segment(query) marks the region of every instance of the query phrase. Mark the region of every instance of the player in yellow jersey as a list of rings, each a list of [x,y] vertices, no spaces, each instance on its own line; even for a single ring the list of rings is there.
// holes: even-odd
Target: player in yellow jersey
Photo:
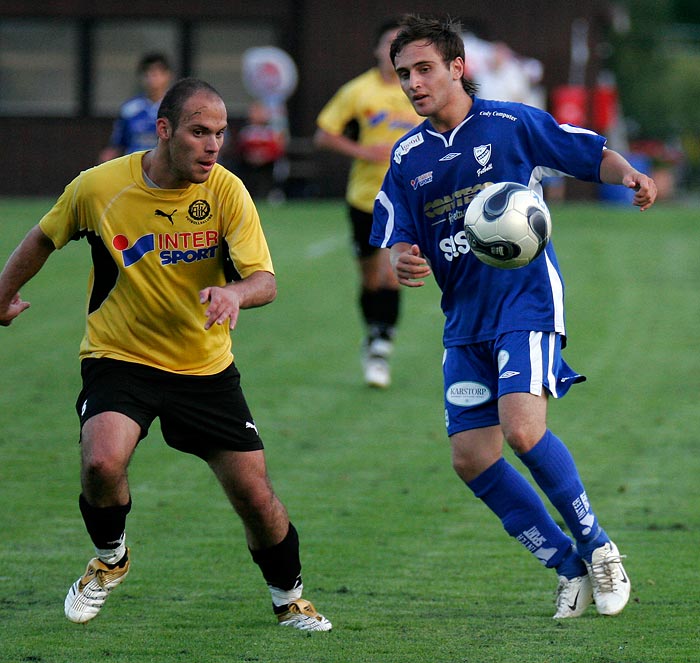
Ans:
[[[111,590],[123,581],[131,563],[125,538],[126,517],[132,506],[127,474],[129,460],[154,419],[159,416],[164,440],[173,448],[196,455],[209,464],[243,523],[247,544],[268,585],[278,623],[303,630],[330,631],[331,623],[303,599],[298,534],[269,482],[261,438],[245,400],[231,351],[230,330],[234,328],[241,309],[266,305],[276,297],[276,285],[271,259],[255,206],[240,180],[216,162],[227,124],[226,108],[219,94],[207,82],[183,78],[168,91],[160,107],[157,122],[158,144],[154,150],[127,155],[83,172],[67,186],[62,196],[13,252],[0,276],[0,324],[7,326],[30,305],[19,296],[19,289],[37,274],[49,256],[72,240],[85,238],[91,246],[93,265],[89,281],[86,331],[80,351],[83,386],[76,405],[81,425],[81,479],[80,510],[96,551],[85,572],[69,590],[64,607],[67,619],[81,624],[97,616]]]
[[[384,388],[390,385],[389,357],[392,351],[396,325],[399,317],[399,286],[389,263],[388,251],[371,246],[369,242],[374,202],[388,168],[391,148],[398,139],[422,120],[415,112],[402,91],[389,55],[390,45],[398,30],[399,22],[393,19],[378,28],[375,53],[377,65],[341,87],[322,110],[317,119],[318,126],[314,139],[316,146],[337,152],[353,159],[346,194],[353,237],[354,250],[360,272],[360,287],[359,302],[365,326],[365,338],[363,344],[363,364],[366,382],[371,386]],[[357,123],[357,141],[344,134],[349,123]]]

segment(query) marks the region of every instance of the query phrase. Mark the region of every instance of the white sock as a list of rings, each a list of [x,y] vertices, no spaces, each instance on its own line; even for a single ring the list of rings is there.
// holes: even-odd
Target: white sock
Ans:
[[[124,539],[122,539],[118,547],[113,549],[103,549],[95,548],[97,558],[104,563],[110,565],[116,564],[123,558],[126,553],[126,548]]]
[[[283,590],[270,585],[268,586],[271,594],[273,605],[277,607],[284,606],[295,600],[301,598],[303,589],[303,583],[299,582],[295,587],[290,590]]]

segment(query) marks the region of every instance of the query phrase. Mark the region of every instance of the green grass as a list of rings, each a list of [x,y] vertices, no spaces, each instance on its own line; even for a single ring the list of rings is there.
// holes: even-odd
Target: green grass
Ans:
[[[78,512],[78,435],[73,405],[79,387],[77,349],[81,334],[88,252],[84,243],[72,245],[52,257],[40,275],[22,291],[33,307],[0,336],[0,661],[46,663],[216,663],[220,662],[301,663],[687,663],[700,660],[699,624],[700,458],[698,451],[700,375],[700,235],[697,211],[659,206],[643,214],[612,207],[573,204],[553,207],[555,241],[568,287],[569,362],[589,379],[551,407],[550,425],[572,448],[598,516],[625,553],[633,587],[632,602],[619,618],[601,618],[592,609],[581,619],[558,623],[551,619],[555,578],[505,534],[497,520],[461,485],[451,470],[443,424],[440,365],[442,320],[435,285],[404,292],[404,307],[394,363],[394,387],[383,393],[362,386],[358,358],[360,325],[355,304],[356,279],[342,203],[331,201],[260,207],[278,273],[279,297],[270,307],[243,312],[233,339],[247,395],[266,444],[271,477],[301,534],[306,594],[334,623],[333,633],[307,635],[274,626],[267,591],[246,549],[240,525],[204,463],[167,448],[156,429],[140,446],[129,469],[134,505],[127,529],[134,560],[131,574],[94,622],[78,627],[62,617],[63,596],[93,552]],[[49,206],[50,200],[0,200],[0,262]]]

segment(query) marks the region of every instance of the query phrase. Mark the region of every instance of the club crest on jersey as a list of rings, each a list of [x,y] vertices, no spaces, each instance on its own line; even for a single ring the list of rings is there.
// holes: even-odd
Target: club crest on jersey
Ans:
[[[489,163],[492,155],[492,148],[491,144],[485,144],[473,148],[473,153],[476,161],[483,167],[477,170],[477,176],[480,176],[493,168],[493,164]]]
[[[211,219],[211,205],[205,200],[200,200],[195,201],[189,205],[187,217],[191,224],[200,225],[205,223]]]
[[[492,151],[491,144],[487,144],[485,145],[481,145],[473,148],[474,156],[476,160],[481,166],[485,166],[490,160]]]

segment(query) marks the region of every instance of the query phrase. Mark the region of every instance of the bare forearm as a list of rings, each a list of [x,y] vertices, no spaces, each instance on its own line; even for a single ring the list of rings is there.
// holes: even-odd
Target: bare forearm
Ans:
[[[603,152],[603,158],[601,162],[600,173],[601,181],[608,184],[621,185],[626,174],[636,171],[624,157],[617,152],[608,149]]]
[[[232,289],[236,294],[241,309],[258,307],[266,305],[274,300],[277,292],[276,287],[276,281],[274,275],[265,271],[258,271],[244,279],[230,283],[226,287],[226,289]]]
[[[335,152],[351,158],[360,158],[361,154],[361,147],[357,142],[350,139],[345,136],[332,134],[320,129],[315,132],[313,140],[315,147]]]
[[[656,200],[657,188],[653,179],[636,169],[620,154],[612,150],[606,149],[603,153],[600,169],[600,175],[601,181],[610,184],[621,185],[634,190],[633,204],[639,207],[643,211],[652,206]]]
[[[265,271],[258,271],[241,280],[230,283],[223,287],[208,287],[199,292],[200,302],[207,305],[205,312],[206,320],[204,328],[209,329],[215,324],[221,325],[228,319],[230,329],[235,328],[240,310],[262,306],[272,301],[276,295],[276,282],[273,274]]]
[[[388,143],[383,143],[365,144],[350,139],[343,135],[337,135],[318,129],[314,137],[314,143],[316,147],[326,149],[343,155],[351,158],[376,163],[388,162],[390,156],[392,144]]]
[[[37,274],[55,248],[52,242],[41,230],[38,225],[31,229],[9,258],[0,276],[0,311],[5,310],[13,298],[23,286]]]

